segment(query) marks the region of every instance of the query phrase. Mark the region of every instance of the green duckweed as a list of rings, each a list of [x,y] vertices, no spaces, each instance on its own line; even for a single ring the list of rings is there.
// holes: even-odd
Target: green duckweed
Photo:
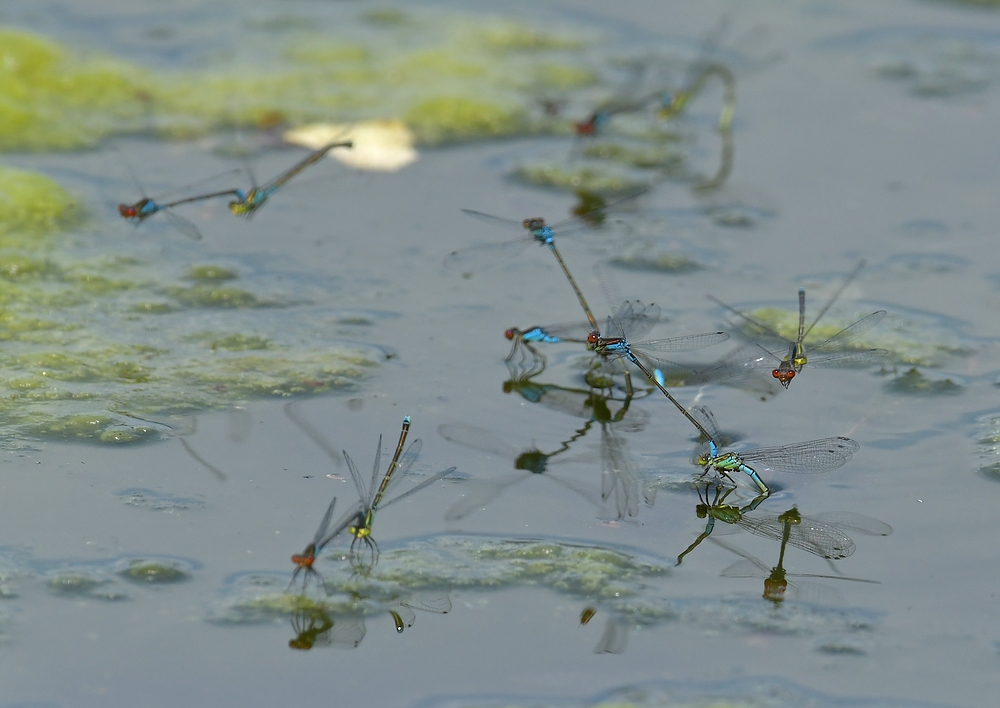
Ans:
[[[963,387],[949,379],[932,380],[927,378],[916,368],[911,368],[903,374],[892,379],[885,386],[887,392],[904,395],[928,396],[955,395],[962,393]]]
[[[130,562],[119,574],[124,579],[136,582],[152,584],[171,584],[186,581],[190,575],[178,565],[162,561],[152,561],[136,559]]]

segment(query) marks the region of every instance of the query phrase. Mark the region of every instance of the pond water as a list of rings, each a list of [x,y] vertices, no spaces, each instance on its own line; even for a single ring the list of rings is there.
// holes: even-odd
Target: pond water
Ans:
[[[249,705],[328,701],[388,706],[986,706],[999,688],[998,550],[986,519],[1000,488],[998,177],[1000,16],[986,3],[871,1],[437,3],[297,2],[63,2],[7,2],[1,10],[0,305],[3,434],[0,455],[0,706]],[[698,370],[741,346],[740,325],[705,293],[791,333],[801,286],[810,318],[863,258],[867,263],[816,327],[819,339],[876,310],[888,312],[856,345],[887,350],[880,363],[860,368],[805,368],[785,391],[768,378],[701,381],[682,365],[664,374],[681,404],[709,406],[734,450],[846,435],[861,445],[844,466],[815,476],[762,472],[772,494],[749,511],[755,491],[744,474],[725,503],[745,508],[740,524],[718,520],[708,540],[697,507],[715,492],[695,484],[696,430],[633,369],[634,398],[587,387],[588,352],[579,343],[539,344],[548,366],[526,356],[507,366],[506,328],[584,320],[557,263],[538,246],[464,270],[444,264],[452,250],[525,235],[462,215],[462,207],[510,217],[569,217],[582,184],[609,201],[647,187],[649,191],[609,212],[605,224],[557,243],[600,321],[625,297],[660,306],[651,339],[726,330],[732,341],[675,357]],[[191,241],[158,215],[133,229],[116,214],[116,203],[139,199],[129,168],[153,195],[218,174],[224,188],[247,163],[265,181],[308,154],[281,141],[284,126],[376,119],[402,120],[413,132],[420,158],[395,172],[358,170],[324,159],[282,188],[252,220],[234,219],[219,200],[177,209],[204,237]],[[357,498],[339,449],[346,448],[364,475],[381,435],[384,470],[404,414],[424,446],[401,490],[454,465],[455,472],[377,516],[378,564],[353,569],[346,534],[325,547],[305,595],[288,592],[292,555],[306,546],[334,495],[338,514]],[[719,133],[724,85],[711,77],[682,113],[665,120],[652,109],[613,116],[596,137],[576,140],[571,126],[601,103],[682,88],[708,60],[731,70],[737,95],[730,135]],[[803,538],[821,527],[838,543],[829,561]],[[775,595],[773,568],[787,571],[785,594]],[[601,475],[625,458],[635,475]]]

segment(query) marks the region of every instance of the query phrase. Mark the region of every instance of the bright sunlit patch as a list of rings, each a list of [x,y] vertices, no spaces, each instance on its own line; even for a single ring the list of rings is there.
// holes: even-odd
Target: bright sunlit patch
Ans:
[[[349,140],[353,142],[353,149],[332,151],[328,154],[346,165],[359,169],[394,172],[418,160],[418,153],[413,146],[414,136],[402,121],[393,119],[367,121],[350,124],[332,124],[320,123],[303,126],[285,132],[284,139],[288,142],[317,150],[335,140]]]

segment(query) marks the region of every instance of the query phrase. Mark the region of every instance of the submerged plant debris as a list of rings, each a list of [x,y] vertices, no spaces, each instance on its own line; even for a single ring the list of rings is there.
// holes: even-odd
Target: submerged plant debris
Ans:
[[[248,398],[327,392],[353,385],[384,357],[377,349],[339,343],[314,316],[308,299],[295,292],[262,285],[262,273],[243,275],[231,267],[210,263],[191,265],[172,259],[168,249],[151,263],[120,250],[122,242],[93,241],[89,249],[78,248],[87,235],[63,229],[80,222],[84,215],[72,197],[47,177],[0,167],[0,399],[0,444],[17,445],[22,438],[80,440],[122,444],[174,433],[170,415],[226,408]]]

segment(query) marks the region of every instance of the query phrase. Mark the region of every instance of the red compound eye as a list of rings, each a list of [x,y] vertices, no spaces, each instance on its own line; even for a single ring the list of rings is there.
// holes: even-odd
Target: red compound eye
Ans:
[[[591,332],[587,338],[587,342],[592,345],[597,344],[600,335],[596,332]]]
[[[505,338],[509,340],[513,339],[515,335],[515,331],[512,327],[512,329],[507,329],[504,334]]]
[[[781,373],[776,369],[772,371],[772,377],[780,379],[781,377]]]

